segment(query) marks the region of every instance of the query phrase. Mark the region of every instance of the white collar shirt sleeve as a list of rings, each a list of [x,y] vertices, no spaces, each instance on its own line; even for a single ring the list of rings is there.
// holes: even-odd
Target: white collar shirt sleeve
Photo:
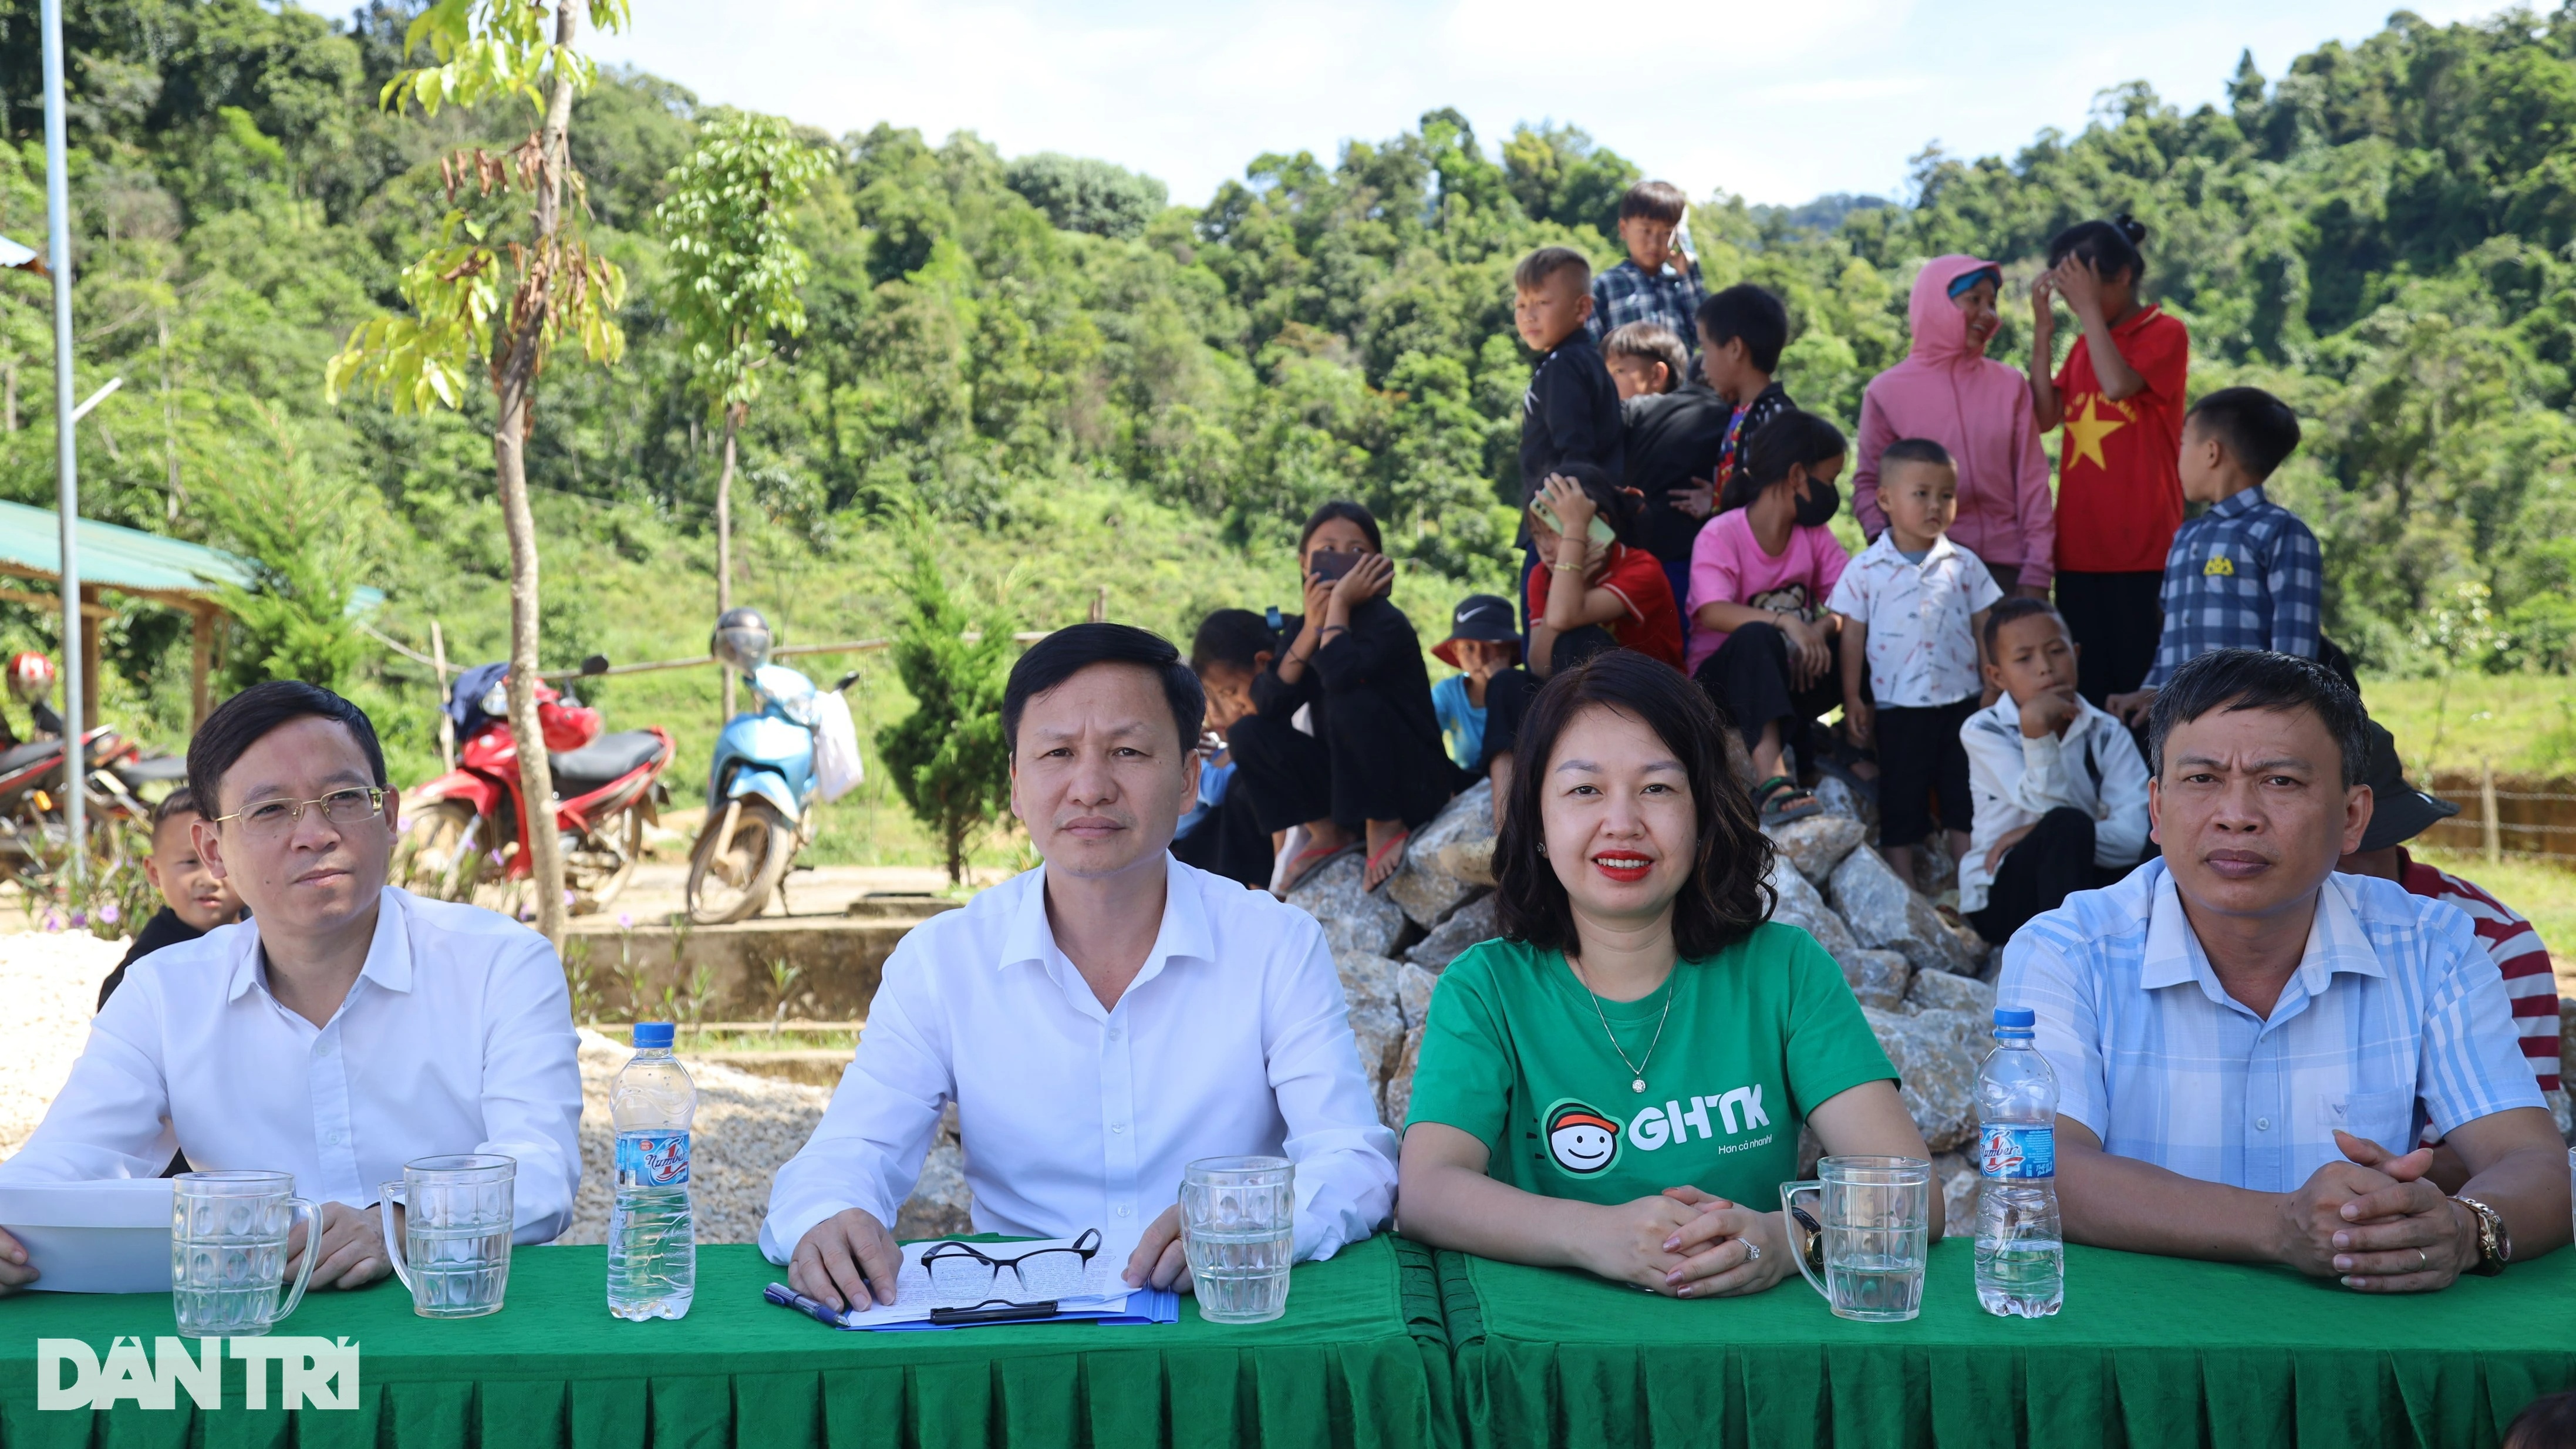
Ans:
[[[496,1153],[515,1158],[514,1242],[551,1242],[569,1222],[578,1185],[581,1093],[568,991],[557,955],[542,937],[489,910],[422,900],[387,887],[366,961],[338,1011],[319,1029],[270,995],[254,919],[160,951],[138,963],[98,1017],[65,1086],[22,1151],[0,1165],[0,1181],[77,1181],[157,1175],[175,1145],[196,1169],[290,1171],[300,1196],[365,1207],[408,1161],[431,1154]]]
[[[1042,866],[912,930],[889,960],[854,1059],[810,1141],[776,1176],[760,1245],[781,1264],[814,1225],[855,1206],[890,1227],[915,1182],[943,1105],[955,1101],[977,1230],[1067,1238],[1096,1227],[1121,1256],[1177,1197],[1183,1167],[1202,1156],[1282,1155],[1297,1163],[1295,1256],[1320,1259],[1378,1230],[1394,1202],[1395,1138],[1379,1121],[1354,1042],[1338,975],[1317,924],[1304,912],[1177,862],[1171,862],[1164,919],[1144,967],[1113,1008],[1104,1009],[1047,929]]]

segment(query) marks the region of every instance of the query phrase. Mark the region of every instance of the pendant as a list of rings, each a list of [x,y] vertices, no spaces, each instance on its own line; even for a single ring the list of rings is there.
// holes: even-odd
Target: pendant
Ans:
[[[1646,1081],[1640,1076],[1632,1082],[1632,1091],[1641,1094],[1646,1090]]]

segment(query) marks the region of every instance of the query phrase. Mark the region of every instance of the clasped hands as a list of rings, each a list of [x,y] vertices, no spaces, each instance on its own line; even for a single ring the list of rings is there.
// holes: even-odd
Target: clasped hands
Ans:
[[[2434,1157],[2430,1147],[2395,1156],[2372,1142],[2337,1130],[2334,1140],[2349,1160],[2322,1165],[2301,1188],[2281,1199],[2278,1258],[2310,1276],[2334,1276],[2349,1289],[2380,1294],[2442,1290],[2479,1261],[2471,1216],[2424,1176]]]
[[[1749,1208],[1689,1186],[1677,1186],[1655,1196],[1591,1209],[1597,1226],[1576,1249],[1580,1266],[1600,1277],[1637,1286],[1660,1295],[1694,1298],[1747,1295],[1765,1291],[1797,1268],[1782,1215]]]

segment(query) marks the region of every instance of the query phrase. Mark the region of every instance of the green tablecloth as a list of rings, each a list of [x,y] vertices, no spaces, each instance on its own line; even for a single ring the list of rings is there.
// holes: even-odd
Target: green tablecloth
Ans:
[[[362,1405],[353,1411],[282,1413],[271,1368],[267,1411],[244,1408],[243,1366],[226,1362],[224,1407],[197,1412],[182,1391],[173,1410],[39,1411],[35,1398],[38,1338],[83,1338],[104,1358],[114,1337],[172,1335],[167,1296],[27,1295],[0,1301],[0,1447],[355,1446],[613,1449],[646,1445],[795,1449],[799,1446],[1174,1445],[1414,1446],[1447,1441],[1454,1417],[1431,1253],[1383,1236],[1296,1271],[1284,1319],[1252,1328],[1206,1325],[1185,1297],[1179,1324],[1129,1328],[1036,1325],[893,1334],[840,1332],[761,1300],[763,1285],[784,1278],[749,1246],[702,1246],[694,1311],[682,1322],[622,1323],[604,1311],[604,1249],[561,1246],[517,1251],[503,1313],[469,1321],[421,1321],[398,1284],[311,1295],[277,1333],[359,1340]]]
[[[1465,1435],[1481,1449],[1526,1446],[2137,1446],[2141,1449],[2495,1445],[2510,1417],[2534,1396],[2576,1385],[2576,1252],[2562,1251],[2493,1279],[2467,1278],[2440,1295],[2365,1296],[2279,1270],[2163,1260],[2097,1249],[2069,1248],[2067,1306],[2052,1320],[2000,1321],[1975,1306],[1970,1243],[1952,1238],[1933,1250],[1923,1316],[1903,1325],[1860,1324],[1832,1317],[1821,1298],[1795,1277],[1758,1298],[1691,1303],[1659,1299],[1579,1275],[1438,1255]]]

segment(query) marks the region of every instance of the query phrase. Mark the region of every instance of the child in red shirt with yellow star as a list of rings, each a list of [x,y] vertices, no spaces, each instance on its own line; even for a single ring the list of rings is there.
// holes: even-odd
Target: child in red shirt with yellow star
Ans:
[[[2098,708],[2109,695],[2136,690],[2154,660],[2161,631],[2160,588],[2166,557],[2184,514],[2178,466],[2189,354],[2184,323],[2138,297],[2145,267],[2138,248],[2148,229],[2124,214],[2112,221],[2087,221],[2063,231],[2049,243],[2049,268],[2032,285],[2034,329],[2030,383],[2037,427],[2043,434],[2063,424],[2056,510],[2057,607],[2079,649],[2079,693]],[[2062,297],[2083,328],[2061,369],[2051,375],[2055,321],[2051,296]]]

